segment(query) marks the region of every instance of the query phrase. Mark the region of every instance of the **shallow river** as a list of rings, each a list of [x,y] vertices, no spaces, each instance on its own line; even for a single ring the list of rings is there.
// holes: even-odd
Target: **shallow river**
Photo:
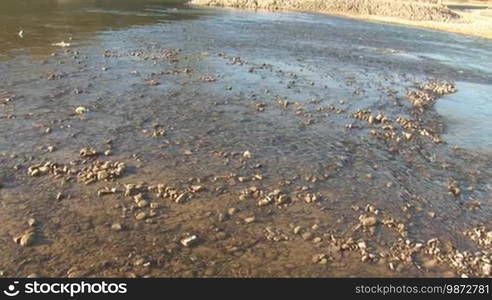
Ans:
[[[173,1],[132,0],[70,1],[54,0],[18,1],[0,1],[0,244],[0,272],[5,276],[463,276],[489,276],[490,262],[492,206],[492,41],[452,34],[313,14],[256,12],[192,7]],[[433,107],[416,112],[405,98],[406,91],[430,80],[453,82],[458,92],[439,97]],[[106,178],[96,166],[90,181],[85,176],[95,164],[109,160],[125,163],[124,171]],[[354,116],[360,109],[387,116],[388,122],[367,122]],[[397,117],[412,120],[414,129],[399,127]],[[85,147],[94,148],[98,154],[85,156],[78,153]],[[468,251],[463,262],[456,263],[461,251]],[[21,236],[29,236],[29,245],[22,245]],[[162,194],[157,183],[169,189]],[[183,240],[196,236],[189,245]],[[432,237],[441,239],[437,247]],[[47,171],[39,167],[47,162]]]

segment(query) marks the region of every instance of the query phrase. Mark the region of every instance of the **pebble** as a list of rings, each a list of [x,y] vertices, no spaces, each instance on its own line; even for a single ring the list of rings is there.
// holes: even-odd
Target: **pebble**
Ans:
[[[75,110],[75,114],[79,115],[83,114],[87,112],[87,109],[85,107],[81,106],[77,107]]]
[[[249,217],[244,219],[245,223],[250,224],[248,223],[253,223],[255,221],[255,217]]]
[[[191,190],[194,192],[200,192],[204,190],[205,188],[203,186],[199,185],[193,185],[192,187],[191,185]]]
[[[139,203],[140,201],[144,201],[143,196],[140,192],[139,194],[138,194],[133,197],[135,203]]]
[[[357,244],[358,248],[361,250],[365,250],[367,249],[367,245],[365,241],[359,241]]]
[[[63,199],[64,197],[64,195],[60,192],[59,192],[56,197],[56,200],[59,201]]]
[[[177,203],[181,203],[185,200],[187,195],[186,193],[183,193],[181,194],[177,197],[176,198],[174,201]]]
[[[122,229],[122,225],[119,223],[114,223],[113,225],[112,223],[111,229],[117,231],[121,231]]]
[[[135,216],[136,220],[142,220],[146,218],[147,216],[148,215],[144,212],[140,212]]]
[[[251,152],[247,150],[248,151],[244,151],[242,156],[244,157],[242,158],[248,159],[252,158],[252,156]]]
[[[226,221],[227,219],[227,215],[222,213],[219,213],[218,217],[218,221],[221,222]]]
[[[302,238],[306,241],[311,240],[313,235],[311,232],[306,232],[302,234]]]
[[[360,216],[359,219],[361,223],[364,227],[371,227],[376,225],[377,224],[377,220],[376,218],[371,216],[370,217]]]
[[[141,208],[148,206],[148,201],[144,200],[140,200],[137,204],[138,207]]]
[[[187,237],[181,240],[181,244],[186,247],[189,247],[193,245],[197,242],[197,238],[198,239],[196,235],[192,235],[192,236]]]
[[[144,264],[145,263],[145,259],[144,258],[140,258],[134,261],[134,266],[140,266]]]
[[[488,263],[487,263],[483,265],[482,270],[484,276],[491,276],[492,274],[492,265]]]
[[[20,236],[15,238],[14,241],[24,247],[31,246],[34,241],[34,232],[27,232]]]
[[[27,220],[28,225],[32,227],[36,225],[37,222],[36,221],[34,218],[30,218],[29,220],[28,218],[28,222]]]

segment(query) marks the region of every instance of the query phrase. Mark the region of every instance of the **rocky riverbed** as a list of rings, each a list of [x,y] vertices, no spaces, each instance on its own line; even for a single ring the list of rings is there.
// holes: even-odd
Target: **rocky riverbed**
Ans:
[[[455,19],[459,19],[460,16],[441,4],[436,0],[401,0],[397,1],[381,0],[291,0],[284,1],[268,0],[193,0],[190,3],[201,5],[255,9],[278,10],[291,10],[332,13],[339,13],[361,15],[368,15],[398,17],[411,20],[428,21],[447,21]]]
[[[312,15],[234,12],[166,7],[144,6],[140,8],[118,8],[118,13],[163,13],[162,22],[102,32],[96,35],[74,34],[64,47],[46,42],[50,55],[29,55],[21,51],[10,53],[14,57],[0,62],[0,198],[1,240],[0,275],[8,277],[253,277],[414,276],[491,277],[492,223],[492,152],[457,147],[442,138],[448,126],[434,108],[436,103],[461,92],[459,82],[492,85],[490,73],[477,68],[465,68],[415,54],[442,42],[440,48],[446,56],[445,40],[456,36],[401,28]],[[491,46],[468,41],[462,56]],[[420,37],[417,47],[401,34]],[[105,13],[112,15],[117,8],[111,7]]]

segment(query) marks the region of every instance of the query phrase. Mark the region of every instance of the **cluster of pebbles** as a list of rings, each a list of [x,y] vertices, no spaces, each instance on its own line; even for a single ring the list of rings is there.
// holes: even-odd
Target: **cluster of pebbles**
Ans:
[[[99,160],[96,158],[98,154],[93,148],[84,148],[80,150],[80,156],[84,158],[90,158],[89,160],[77,161],[73,161],[68,165],[50,161],[42,163],[38,163],[33,165],[28,168],[28,175],[36,177],[46,175],[51,175],[55,178],[63,178],[67,181],[76,178],[80,181],[86,184],[90,184],[99,181],[112,181],[122,176],[125,169],[125,163],[114,161],[107,161]]]
[[[410,140],[419,136],[428,137],[433,143],[440,143],[441,139],[438,134],[434,133],[433,130],[424,127],[416,120],[411,120],[405,117],[399,116],[394,119],[387,117],[382,113],[374,115],[370,109],[359,109],[350,116],[359,120],[366,121],[372,128],[370,132],[372,135],[383,140],[390,141],[396,141],[397,143]],[[353,128],[353,124],[349,124],[348,128]]]
[[[368,205],[354,220],[352,231],[355,237],[316,232],[316,225],[309,229],[294,225],[288,230],[268,225],[263,230],[264,238],[270,242],[280,242],[300,238],[306,241],[310,241],[322,249],[328,248],[338,252],[348,251],[358,253],[362,262],[387,264],[389,269],[401,272],[404,268],[414,265],[420,266],[420,261],[416,257],[424,257],[422,264],[424,268],[429,269],[438,264],[448,265],[463,277],[472,276],[490,276],[490,246],[492,242],[492,234],[483,226],[464,233],[484,249],[474,253],[459,251],[452,247],[443,246],[439,240],[415,241],[410,238],[405,223],[390,216],[386,216],[372,205]],[[198,194],[207,191],[221,192],[225,187],[215,189],[200,181],[196,184],[172,185],[168,184],[126,183],[122,192],[118,187],[105,186],[97,190],[98,196],[102,196],[121,193],[131,202],[131,209],[137,222],[147,221],[158,214],[159,204],[158,199],[166,199],[179,204],[186,204]],[[51,175],[55,178],[77,179],[85,184],[100,182],[114,182],[124,175],[125,164],[121,162],[98,160],[100,154],[93,148],[88,147],[80,150],[79,155],[83,160],[64,165],[53,162],[38,163],[29,167],[28,174],[34,176]],[[289,190],[264,188],[253,185],[239,191],[239,200],[252,200],[251,211],[247,217],[242,218],[241,224],[252,226],[256,225],[256,218],[253,214],[254,210],[267,210],[274,205],[281,209],[295,202],[314,206],[323,200],[322,194],[310,191],[305,185]],[[439,137],[424,127],[418,120],[400,116],[393,120],[382,112],[374,113],[369,109],[355,111],[350,117],[367,123],[371,128],[371,134],[384,139],[400,141],[413,139],[418,135],[429,137],[434,142],[440,142]],[[407,98],[415,108],[420,110],[431,106],[439,96],[457,91],[453,85],[446,82],[431,81],[408,91]],[[151,53],[136,51],[130,55],[145,60],[162,60],[170,62],[178,62],[179,49],[166,49],[158,53]],[[393,231],[398,237],[383,251],[374,245],[371,238],[381,229]],[[226,176],[215,176],[211,181],[215,183],[223,179],[244,184],[263,180],[262,174],[244,175],[230,174]],[[292,108],[297,115],[307,115],[302,104],[278,98],[278,105],[283,109]],[[30,228],[21,235],[15,238],[15,242],[23,246],[30,246],[35,238],[35,230]],[[185,247],[194,247],[203,238],[196,233],[183,236],[178,242]],[[313,262],[319,264],[325,264],[334,259],[334,251],[314,255]],[[218,54],[232,65],[243,65],[248,63],[241,58]],[[450,193],[456,196],[460,194],[458,181],[450,181],[448,188]],[[249,150],[232,155],[248,161],[254,156]],[[167,135],[165,130],[155,126],[151,136],[156,138]],[[343,114],[345,110],[332,105],[325,109],[336,114]],[[237,211],[233,207],[219,219],[223,220],[234,215]],[[256,112],[263,112],[268,105],[259,102],[256,106]],[[114,222],[111,228],[116,231],[122,230],[124,226]],[[216,78],[212,76],[201,77],[201,81],[214,82]],[[145,84],[153,86],[161,84],[153,79],[148,79]],[[106,51],[104,56],[113,57],[118,53]],[[188,73],[189,69],[183,69],[183,73]],[[314,177],[309,182],[317,181]],[[228,153],[222,153],[225,158]]]
[[[289,231],[269,225],[263,228],[264,238],[270,242],[282,242],[300,238],[313,243],[320,252],[313,257],[313,263],[323,265],[335,260],[344,252],[351,252],[359,255],[361,262],[387,265],[390,270],[401,272],[407,268],[414,267],[426,269],[432,269],[440,265],[447,265],[462,277],[480,276],[490,276],[491,268],[490,264],[492,235],[484,226],[463,233],[477,243],[483,249],[474,253],[467,251],[461,251],[442,243],[436,238],[426,241],[416,241],[409,237],[406,224],[386,214],[374,206],[369,204],[364,208],[352,207],[360,216],[355,219],[351,229],[352,234],[339,236],[333,233],[321,233],[316,225],[306,229],[299,225],[292,224]],[[198,193],[215,190],[203,181],[194,179],[197,184],[184,184],[179,186],[166,184],[126,183],[122,192],[116,187],[105,186],[97,191],[99,196],[123,192],[130,201],[136,222],[153,222],[152,218],[158,215],[160,205],[157,199],[168,199],[175,203],[185,204]],[[80,169],[49,162],[30,166],[28,173],[33,176],[48,174],[55,176],[76,175],[82,182],[93,181],[111,182],[122,176],[125,167],[123,163],[97,160],[97,151],[92,148],[85,148],[80,151],[80,156],[87,159]],[[265,209],[272,204],[280,208],[295,202],[308,204],[320,202],[322,194],[310,192],[308,187],[300,186],[289,192],[282,189],[266,189],[255,186],[254,181],[244,180],[236,180],[240,183],[249,183],[253,185],[239,191],[239,200],[244,201],[254,200],[256,204],[250,206]],[[379,231],[384,229],[396,233],[395,240],[382,249],[372,238]],[[199,245],[202,238],[196,233],[184,235],[178,242],[184,247],[193,247]],[[14,240],[21,245],[28,246],[33,243],[36,231],[31,228]],[[253,159],[253,155],[249,150],[234,155],[227,153],[221,155],[236,157],[245,160]],[[239,223],[246,225],[255,224],[256,218],[252,211]],[[209,178],[212,183],[216,183],[223,179],[239,179],[235,174],[227,176],[217,176]],[[385,124],[390,121],[382,114],[374,116],[373,123]],[[232,207],[227,213],[219,215],[219,220],[227,220],[238,211]],[[121,231],[125,226],[115,221],[111,227],[115,231]],[[369,116],[361,112],[360,116],[369,122]],[[305,180],[313,181],[310,177]]]
[[[464,233],[482,246],[482,250],[473,253],[468,251],[460,251],[448,244],[444,244],[437,238],[433,238],[426,241],[415,241],[409,238],[404,224],[389,217],[382,218],[378,210],[368,209],[369,205],[366,209],[366,214],[360,215],[359,222],[355,227],[373,235],[381,227],[386,227],[398,233],[400,237],[390,244],[386,249],[378,250],[371,245],[370,239],[347,237],[337,237],[332,234],[328,234],[325,240],[328,249],[336,250],[318,254],[312,259],[314,263],[324,264],[328,261],[334,260],[334,253],[348,251],[354,252],[359,254],[362,262],[370,262],[380,264],[386,264],[390,270],[400,272],[405,269],[415,266],[419,269],[426,269],[431,270],[440,265],[447,265],[462,277],[486,277],[491,275],[491,250],[492,232],[486,232],[485,227],[479,227]],[[378,212],[377,216],[374,212]]]
[[[457,90],[454,84],[444,81],[430,81],[423,84],[417,85],[415,89],[411,89],[407,90],[407,99],[413,106],[415,108],[421,111],[432,106],[438,98],[446,94],[455,93]]]
[[[476,243],[481,246],[491,248],[492,246],[492,229],[491,231],[487,231],[485,227],[486,226],[480,226],[475,228],[474,228],[464,233],[467,236]]]
[[[370,133],[377,138],[388,141],[394,141],[398,143],[411,140],[420,136],[428,138],[434,143],[439,143],[442,141],[440,136],[430,128],[427,128],[422,122],[417,113],[423,112],[425,108],[430,108],[438,98],[446,94],[457,92],[455,85],[445,81],[432,80],[425,83],[416,84],[414,88],[407,89],[406,98],[412,105],[415,109],[412,113],[418,115],[412,117],[404,116],[397,116],[393,118],[386,116],[383,112],[373,113],[371,109],[360,109],[350,115],[350,117],[358,120],[367,122],[371,128]],[[354,128],[354,124],[350,123],[346,127],[350,129]]]
[[[136,57],[141,59],[144,60],[159,61],[178,62],[179,60],[179,54],[181,51],[181,49],[163,49],[159,51],[154,53],[155,52],[141,51],[134,51],[130,52],[130,56]]]

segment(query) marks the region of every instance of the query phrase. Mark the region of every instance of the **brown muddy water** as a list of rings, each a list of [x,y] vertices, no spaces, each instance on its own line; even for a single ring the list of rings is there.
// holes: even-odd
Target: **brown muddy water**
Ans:
[[[490,277],[492,237],[492,96],[492,42],[451,34],[309,14],[259,13],[220,9],[203,9],[165,1],[119,0],[96,1],[3,1],[0,5],[0,272],[3,277],[294,277],[383,276],[387,277],[468,276]],[[458,91],[422,87],[428,82],[451,83]]]

